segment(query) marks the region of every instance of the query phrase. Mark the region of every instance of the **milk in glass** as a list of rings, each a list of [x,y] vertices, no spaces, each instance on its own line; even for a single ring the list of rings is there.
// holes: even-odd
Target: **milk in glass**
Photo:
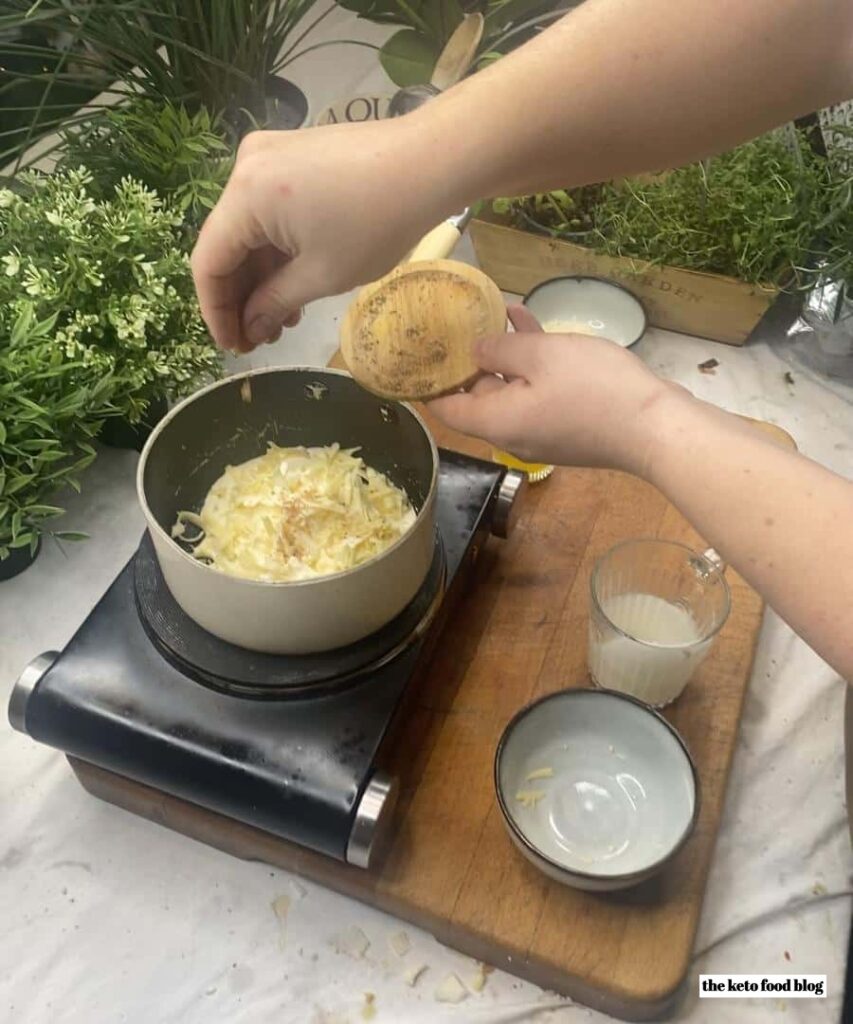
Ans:
[[[627,593],[607,597],[600,602],[601,611],[617,629],[602,628],[591,619],[589,661],[593,677],[600,686],[629,693],[655,706],[667,704],[679,696],[693,673],[709,651],[713,639],[702,640],[702,632],[688,609],[651,594]]]

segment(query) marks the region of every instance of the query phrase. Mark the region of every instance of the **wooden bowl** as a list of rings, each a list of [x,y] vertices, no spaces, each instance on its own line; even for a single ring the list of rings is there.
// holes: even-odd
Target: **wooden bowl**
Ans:
[[[503,332],[506,324],[506,311],[501,293],[493,281],[476,268],[452,260],[424,260],[401,265],[383,278],[363,288],[347,312],[341,328],[341,353],[350,372],[363,387],[380,396],[400,400],[428,400],[471,384],[480,371],[471,354],[472,343],[481,336]]]

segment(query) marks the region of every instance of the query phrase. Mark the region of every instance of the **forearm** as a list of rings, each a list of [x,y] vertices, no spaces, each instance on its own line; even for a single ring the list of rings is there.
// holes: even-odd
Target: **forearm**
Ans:
[[[651,435],[642,474],[668,497],[694,525],[700,534],[764,596],[770,605],[812,646],[848,680],[853,680],[853,484],[798,454],[781,447],[737,417],[680,393],[664,398],[651,413]]]
[[[589,0],[531,42],[433,101],[416,114],[432,167],[438,161],[456,183],[459,204],[494,195],[510,195],[580,184],[676,166],[723,150],[786,121],[853,96],[853,4],[846,0],[678,0]]]

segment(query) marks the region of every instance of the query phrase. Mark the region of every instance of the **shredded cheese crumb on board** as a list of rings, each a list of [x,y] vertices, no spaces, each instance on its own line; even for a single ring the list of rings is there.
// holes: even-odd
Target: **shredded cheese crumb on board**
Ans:
[[[272,443],[266,454],[229,468],[212,484],[200,513],[180,512],[171,534],[189,546],[195,557],[230,575],[266,582],[291,582],[336,573],[357,567],[387,549],[412,527],[417,517],[405,491],[391,483],[387,477],[366,465],[355,449],[342,449],[337,445],[313,448],[280,448]],[[190,536],[187,527],[196,529]]]

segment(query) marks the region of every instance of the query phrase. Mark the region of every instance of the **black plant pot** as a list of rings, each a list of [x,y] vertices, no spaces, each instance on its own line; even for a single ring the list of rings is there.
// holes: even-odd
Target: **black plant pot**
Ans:
[[[231,143],[235,146],[248,134],[260,128],[275,130],[292,130],[300,128],[306,121],[308,114],[308,101],[301,89],[287,79],[269,74],[265,80],[263,89],[226,112],[223,120]]]
[[[132,424],[122,418],[112,418],[105,421],[98,438],[101,443],[110,447],[141,451],[154,428],[168,410],[168,404],[166,398],[158,397],[150,401],[147,411],[138,423]]]
[[[275,130],[291,130],[300,128],[306,121],[308,114],[308,99],[298,86],[286,79],[271,75],[266,79],[265,94],[267,122],[266,127]]]
[[[28,546],[11,550],[9,556],[4,560],[0,561],[0,582],[11,579],[26,570],[34,562],[41,550],[41,538],[38,538],[34,554]]]

